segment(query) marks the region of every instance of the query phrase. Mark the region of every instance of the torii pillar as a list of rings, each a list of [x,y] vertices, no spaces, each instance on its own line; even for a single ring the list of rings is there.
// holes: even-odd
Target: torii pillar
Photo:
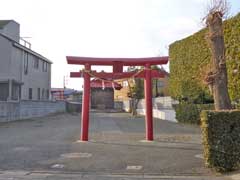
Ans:
[[[145,104],[146,111],[145,120],[146,136],[146,140],[151,141],[153,141],[153,126],[152,109],[152,84],[151,71],[150,67],[151,68],[150,64],[146,64],[145,67],[145,71],[144,86]]]
[[[88,141],[89,122],[89,112],[90,104],[89,106],[90,98],[90,75],[88,73],[84,73],[83,75],[84,79],[83,89],[82,106],[82,113],[81,130],[81,141]],[[91,69],[91,65],[87,64],[85,64],[85,71],[90,71]]]

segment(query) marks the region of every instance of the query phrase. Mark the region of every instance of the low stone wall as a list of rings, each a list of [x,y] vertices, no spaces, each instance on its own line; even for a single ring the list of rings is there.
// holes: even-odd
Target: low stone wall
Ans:
[[[152,100],[154,110],[155,109],[172,109],[172,107],[173,101],[171,97],[167,96],[168,97],[161,97],[153,98]],[[145,109],[145,99],[143,99],[139,101],[137,109]]]
[[[121,101],[115,101],[114,104],[114,109],[119,110],[123,110],[123,102]]]
[[[74,113],[75,112],[80,113],[82,110],[82,103],[80,102],[66,102],[66,111],[70,113]]]
[[[0,102],[0,122],[4,122],[20,119],[20,103],[18,102]]]
[[[156,98],[153,98],[153,117],[158,118],[164,120],[168,120],[174,122],[176,122],[176,115],[175,111],[172,106],[173,102],[172,98],[170,97],[160,97]],[[137,109],[137,113],[141,115],[145,115],[146,111],[145,106],[145,101],[143,98],[138,104]]]
[[[18,102],[0,102],[0,122],[5,122],[17,120],[22,119],[26,119],[34,117],[39,117],[48,115],[52,113],[63,112],[67,111],[66,110],[66,106],[64,101],[22,101]]]
[[[173,122],[177,122],[176,119],[175,115],[175,111],[172,109],[153,109],[153,117],[156,118],[164,120],[172,121]],[[146,110],[144,109],[137,109],[137,114],[141,115],[145,115],[146,114]]]
[[[131,101],[130,100],[128,101],[123,101],[123,104],[122,109],[127,112],[130,112],[131,110]]]

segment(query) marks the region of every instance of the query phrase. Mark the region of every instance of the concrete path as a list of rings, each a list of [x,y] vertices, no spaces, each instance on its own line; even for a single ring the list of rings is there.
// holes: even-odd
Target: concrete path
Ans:
[[[145,131],[143,118],[131,118],[130,114],[122,113],[92,113],[90,120],[90,142],[78,142],[80,131],[80,119],[78,115],[63,114],[30,120],[7,123],[0,124],[0,180],[5,179],[42,179],[46,180],[65,179],[120,179],[191,179],[196,180],[200,179],[223,180],[231,179],[230,177],[214,174],[210,170],[205,168],[202,157],[202,148],[199,128],[155,119],[155,142],[146,142],[144,135]]]

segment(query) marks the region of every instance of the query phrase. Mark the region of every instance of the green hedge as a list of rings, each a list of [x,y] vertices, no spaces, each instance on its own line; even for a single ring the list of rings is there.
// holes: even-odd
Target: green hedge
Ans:
[[[174,106],[176,113],[176,118],[178,122],[182,123],[191,124],[195,124],[199,125],[200,123],[200,114],[202,110],[212,110],[214,108],[213,104],[187,104],[183,103],[185,104],[179,104]]]
[[[225,172],[233,170],[239,168],[240,162],[240,111],[203,111],[201,114],[201,125],[203,141],[204,149],[204,156],[206,165],[220,172]]]
[[[188,97],[192,102],[198,98],[200,93],[204,94],[209,95],[209,90],[204,84],[202,80],[204,75],[204,73],[209,65],[211,57],[210,51],[206,39],[207,29],[204,29],[184,39],[176,42],[170,45],[169,53],[170,59],[170,69],[171,73],[170,84],[170,93],[173,98],[180,99],[183,97]],[[229,85],[229,93],[232,100],[240,99],[240,33],[240,13],[238,15],[224,22],[224,34],[226,50],[226,56],[228,72]]]

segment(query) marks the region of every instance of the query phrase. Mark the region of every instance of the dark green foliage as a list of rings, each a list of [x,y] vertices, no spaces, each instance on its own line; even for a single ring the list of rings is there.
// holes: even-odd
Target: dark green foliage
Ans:
[[[190,102],[194,102],[195,100],[199,98],[199,94],[205,94],[209,96],[209,89],[203,82],[204,77],[203,76],[208,70],[211,58],[210,51],[206,39],[207,31],[208,30],[204,29],[185,39],[176,42],[170,45],[169,53],[170,59],[170,69],[171,73],[170,84],[170,92],[172,97],[176,99],[180,99],[186,96]],[[228,85],[229,89],[229,93],[232,100],[240,99],[240,42],[240,13],[238,15],[224,22],[224,34],[226,49],[226,57],[227,63],[229,84]]]
[[[210,110],[214,108],[213,104],[191,104],[183,103],[181,104],[175,105],[176,117],[177,121],[181,123],[194,124],[200,125],[200,114],[202,110]]]
[[[201,114],[201,125],[203,141],[204,149],[204,156],[206,165],[220,172],[225,172],[233,170],[239,168],[240,162],[240,111],[203,111]]]

